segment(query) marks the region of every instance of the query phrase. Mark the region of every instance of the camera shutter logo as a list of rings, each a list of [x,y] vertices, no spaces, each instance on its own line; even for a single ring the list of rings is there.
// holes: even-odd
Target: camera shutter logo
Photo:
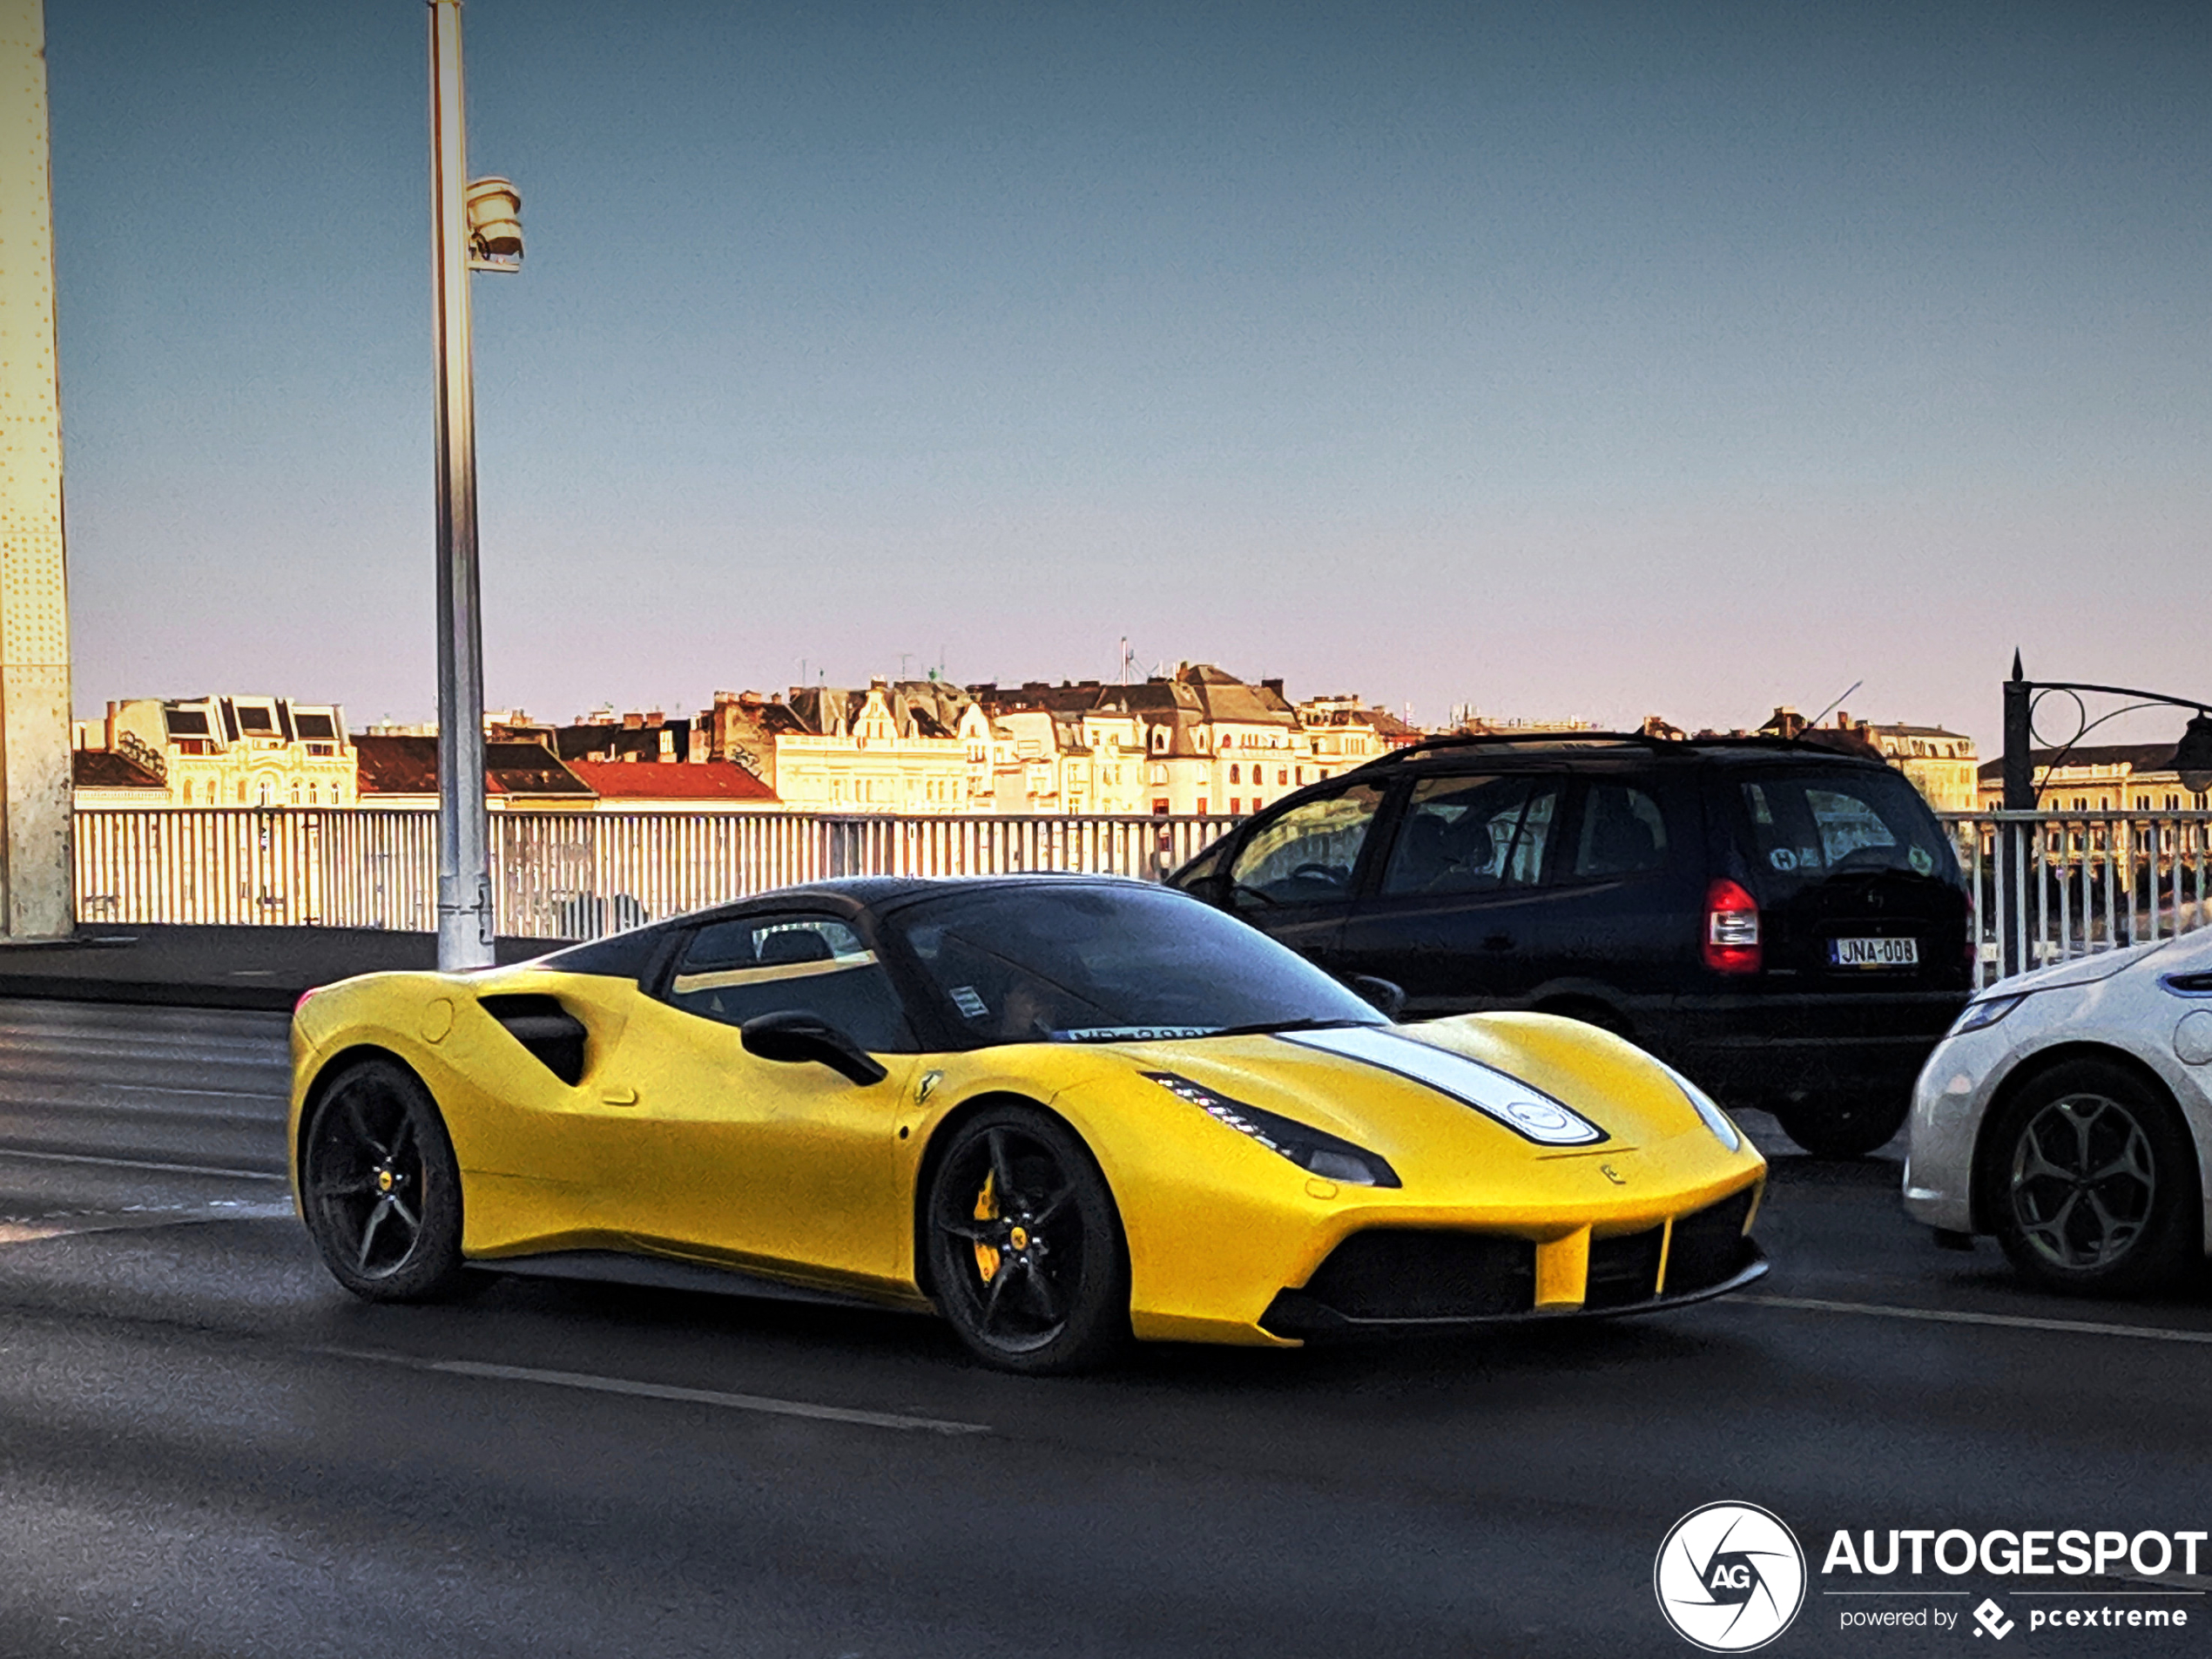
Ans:
[[[1703,1506],[1678,1520],[1662,1542],[1654,1568],[1654,1590],[1663,1615],[1679,1635],[1701,1649],[1716,1653],[1743,1653],[1766,1645],[1788,1628],[1803,1605],[1806,1589],[1805,1558],[1792,1532],[1778,1517],[1755,1505],[1723,1501]]]

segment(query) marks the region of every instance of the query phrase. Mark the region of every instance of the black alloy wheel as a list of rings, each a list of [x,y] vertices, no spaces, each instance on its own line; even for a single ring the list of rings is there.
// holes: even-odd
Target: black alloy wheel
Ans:
[[[457,1166],[447,1133],[427,1090],[411,1072],[390,1061],[368,1061],[350,1069],[321,1096],[302,1135],[300,1177],[303,1208],[308,1230],[332,1274],[354,1294],[375,1301],[424,1301],[452,1291],[462,1278],[461,1193]]]
[[[1890,1142],[1902,1128],[1911,1108],[1908,1097],[1876,1096],[1871,1098],[1822,1096],[1772,1105],[1772,1114],[1790,1138],[1813,1157],[1831,1161],[1862,1158]]]
[[[2008,1258],[2023,1274],[2051,1290],[2078,1294],[2129,1295],[2178,1282],[2198,1242],[2198,1188],[2193,1150],[2171,1102],[2139,1076],[2110,1062],[2079,1059],[2056,1067],[2024,1086],[1993,1124],[1984,1151],[1985,1212]]]
[[[1077,1136],[1042,1110],[1010,1104],[988,1109],[959,1126],[935,1170],[925,1203],[925,1241],[937,1305],[971,1350],[995,1366],[1027,1374],[1063,1373],[1096,1366],[1129,1340],[1129,1269],[1118,1215],[1102,1177]]]

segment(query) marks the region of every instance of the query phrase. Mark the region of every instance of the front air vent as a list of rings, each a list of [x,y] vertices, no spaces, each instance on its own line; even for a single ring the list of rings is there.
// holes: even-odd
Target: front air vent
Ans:
[[[1720,1284],[1740,1271],[1757,1257],[1744,1233],[1757,1191],[1749,1186],[1711,1205],[1674,1221],[1666,1270],[1665,1292],[1669,1295],[1689,1294]]]
[[[510,994],[483,996],[479,1004],[528,1051],[565,1083],[573,1087],[580,1082],[584,1068],[586,1028],[553,996],[537,994]]]

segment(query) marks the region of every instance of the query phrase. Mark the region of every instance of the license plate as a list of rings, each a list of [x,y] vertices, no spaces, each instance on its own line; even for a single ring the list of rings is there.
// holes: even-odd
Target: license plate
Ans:
[[[1917,938],[1851,937],[1833,939],[1829,944],[1830,964],[1843,968],[1881,968],[1917,966],[1919,960]]]

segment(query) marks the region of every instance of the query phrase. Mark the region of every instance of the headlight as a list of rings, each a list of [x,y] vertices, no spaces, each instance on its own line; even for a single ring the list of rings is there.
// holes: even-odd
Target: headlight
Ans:
[[[1661,1062],[1707,1127],[1730,1153],[1738,1150],[1742,1144],[1742,1134],[1708,1094],[1682,1074]]]
[[[1339,1137],[1224,1096],[1171,1072],[1147,1072],[1143,1075],[1220,1122],[1318,1177],[1340,1183],[1387,1188],[1400,1188],[1400,1180],[1384,1159]]]
[[[1961,1014],[1947,1035],[1954,1036],[1981,1029],[2002,1021],[2025,1001],[2031,993],[2023,992],[2006,995],[1980,999],[1970,1003]]]

